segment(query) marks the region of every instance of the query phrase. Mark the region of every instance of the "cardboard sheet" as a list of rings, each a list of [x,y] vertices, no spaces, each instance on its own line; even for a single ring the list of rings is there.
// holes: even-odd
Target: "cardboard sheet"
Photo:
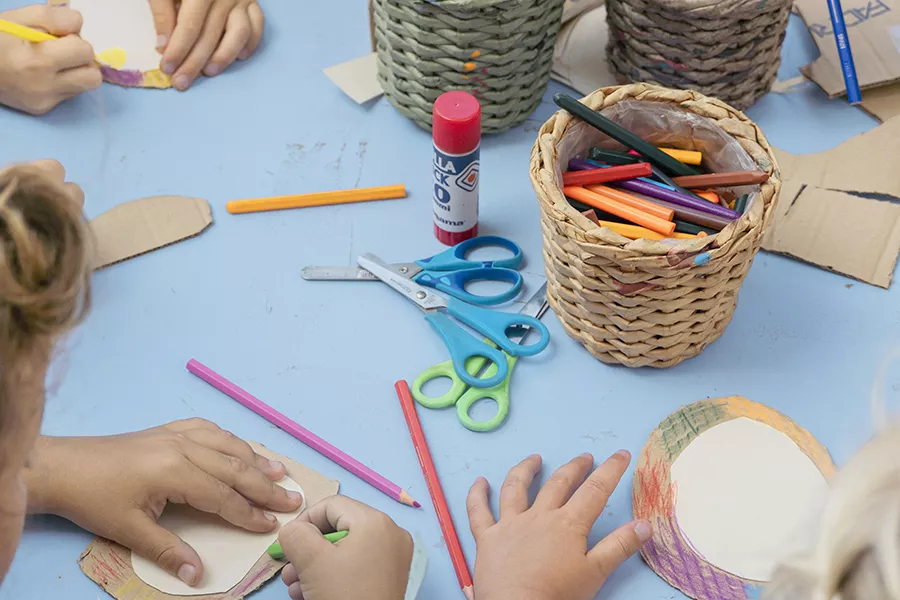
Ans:
[[[763,249],[788,255],[883,288],[889,288],[900,249],[900,178],[897,174],[900,163],[900,115],[868,132],[855,137],[830,150],[815,154],[795,155],[776,149],[776,156],[782,172],[783,185],[776,213],[763,241]],[[854,194],[876,194],[882,199],[864,198]]]
[[[719,424],[703,432],[686,447],[672,464],[671,475],[675,488],[675,515],[680,529],[696,552],[714,566],[745,579],[757,581],[769,581],[776,565],[783,559],[811,548],[815,537],[815,522],[828,491],[826,480],[814,463],[790,438],[768,425],[746,417],[740,417]]]
[[[211,208],[206,200],[176,196],[157,196],[125,202],[98,216],[89,223],[95,238],[96,246],[94,268],[99,269],[186,239],[201,233],[212,223]]]
[[[842,7],[859,83],[862,89],[871,88],[900,80],[900,0],[844,0]],[[846,91],[827,3],[821,0],[796,0],[794,5],[807,25],[821,54],[818,59],[800,70],[818,85],[831,97],[843,96]]]
[[[617,84],[616,78],[608,63],[606,49],[608,38],[608,28],[606,20],[606,6],[601,6],[581,13],[564,25],[560,32],[554,52],[554,57],[551,77],[585,95],[600,88]],[[591,4],[583,0],[576,5],[580,6]]]
[[[232,525],[217,515],[202,512],[187,505],[168,505],[159,520],[159,524],[176,535],[195,550],[203,561],[204,569],[202,580],[193,588],[176,577],[163,570],[154,562],[133,554],[132,566],[136,575],[146,584],[160,591],[177,596],[193,596],[225,593],[241,581],[253,567],[256,562],[277,539],[279,530],[307,508],[305,502],[300,508],[290,513],[273,513],[278,521],[278,527],[274,532],[263,534],[253,533]],[[286,489],[303,493],[302,487],[286,476],[279,484]],[[270,458],[275,456],[263,448],[257,447],[257,452]]]
[[[863,94],[863,100],[860,107],[874,117],[883,122],[900,115],[900,82],[889,85],[867,90]]]
[[[367,55],[324,69],[324,74],[346,94],[359,104],[365,103],[381,96],[383,92],[377,78],[377,56],[374,52]]]
[[[95,538],[79,559],[79,566],[84,573],[115,599],[120,600],[177,600],[185,597],[163,593],[145,584],[134,572],[131,565],[131,552],[119,545],[101,538]],[[266,451],[267,455],[285,463],[288,476],[302,486],[306,505],[312,505],[323,499],[338,494],[339,483],[306,467],[287,457]],[[279,572],[285,563],[272,559],[264,552],[242,580],[226,593],[188,597],[192,600],[241,600]],[[265,449],[262,445],[251,443],[258,452]]]

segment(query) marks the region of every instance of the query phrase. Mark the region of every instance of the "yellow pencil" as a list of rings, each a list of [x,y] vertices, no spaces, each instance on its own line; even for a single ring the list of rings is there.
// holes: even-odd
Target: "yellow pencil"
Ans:
[[[371,201],[404,198],[406,197],[406,190],[404,185],[392,185],[388,186],[303,194],[246,200],[230,201],[225,205],[229,213],[236,214],[288,209]]]
[[[7,34],[32,43],[40,43],[59,39],[56,36],[12,22],[6,20],[0,19],[0,33]],[[120,69],[125,63],[127,57],[125,51],[119,48],[112,48],[114,49],[104,50],[96,55],[97,62],[111,67],[115,69]]]
[[[664,148],[658,148],[663,152],[682,163],[690,165],[701,165],[702,161],[702,153],[697,151],[691,151],[678,149]]]

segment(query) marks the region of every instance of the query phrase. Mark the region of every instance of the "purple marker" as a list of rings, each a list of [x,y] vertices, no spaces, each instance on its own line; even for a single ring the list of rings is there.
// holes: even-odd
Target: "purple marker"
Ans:
[[[711,214],[730,220],[736,219],[742,216],[738,212],[702,199],[696,199],[676,191],[668,190],[636,180],[628,180],[609,185],[626,190],[643,194],[655,198]]]

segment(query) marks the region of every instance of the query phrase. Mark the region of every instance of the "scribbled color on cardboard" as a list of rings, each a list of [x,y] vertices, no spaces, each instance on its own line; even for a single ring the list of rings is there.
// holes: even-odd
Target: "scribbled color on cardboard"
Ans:
[[[785,434],[808,456],[828,480],[835,474],[835,467],[829,453],[810,433],[776,410],[739,396],[701,401],[682,408],[665,419],[651,434],[640,455],[633,482],[633,512],[635,519],[648,520],[654,527],[654,536],[640,552],[648,565],[664,580],[690,597],[699,600],[756,600],[760,595],[762,585],[758,582],[745,580],[719,569],[704,561],[682,534],[675,515],[675,487],[671,479],[671,466],[683,450],[703,432],[717,425],[736,418],[745,417],[761,422]]]

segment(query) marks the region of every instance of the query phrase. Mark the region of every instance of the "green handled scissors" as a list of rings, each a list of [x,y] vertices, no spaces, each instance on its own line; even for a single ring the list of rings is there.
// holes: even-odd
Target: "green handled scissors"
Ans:
[[[508,366],[508,374],[501,382],[491,387],[483,388],[472,387],[458,376],[452,359],[425,369],[413,382],[412,393],[415,400],[424,407],[432,409],[446,408],[455,404],[459,421],[466,428],[475,432],[489,432],[499,427],[508,415],[510,400],[509,386],[513,368],[519,358],[502,351]],[[496,376],[499,367],[483,356],[471,356],[465,363],[465,369],[471,376],[486,379]],[[540,319],[548,308],[545,282],[519,312]],[[493,418],[485,421],[478,421],[472,418],[469,413],[473,405],[481,399],[493,400],[497,407],[497,412]],[[428,382],[440,378],[449,378],[452,383],[450,390],[440,397],[429,397],[421,389]],[[531,331],[529,327],[510,337],[521,344]],[[498,346],[486,337],[482,342],[493,348]]]

